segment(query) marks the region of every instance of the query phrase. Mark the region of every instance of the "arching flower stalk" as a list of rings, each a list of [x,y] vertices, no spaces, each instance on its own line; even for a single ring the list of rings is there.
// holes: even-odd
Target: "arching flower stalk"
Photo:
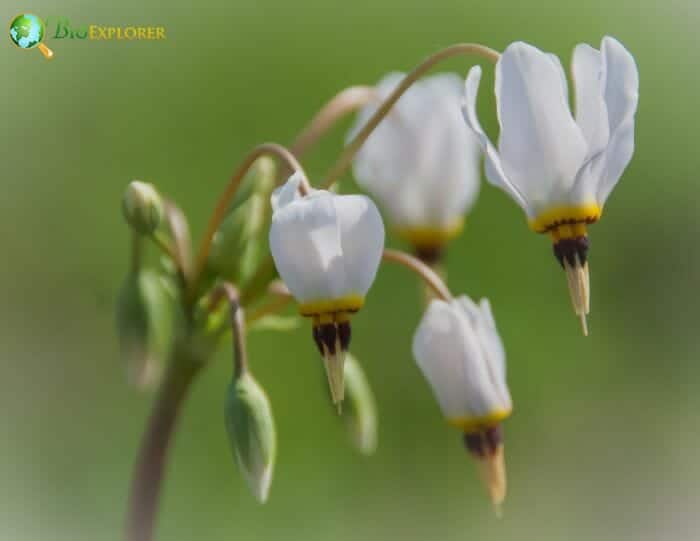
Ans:
[[[600,51],[582,43],[574,49],[572,68],[576,105],[573,116],[568,103],[568,87],[566,77],[558,59],[522,42],[511,43],[497,62],[495,79],[497,108],[500,131],[497,150],[483,131],[476,114],[476,99],[481,73],[479,66],[471,69],[467,78],[464,111],[466,122],[479,137],[486,155],[486,174],[489,181],[509,194],[525,212],[531,229],[551,236],[556,257],[565,270],[575,312],[581,319],[583,330],[587,335],[586,317],[590,308],[587,225],[596,222],[601,216],[605,202],[631,159],[634,148],[634,128],[638,97],[638,71],[633,57],[619,42],[610,37],[604,37]]]
[[[324,360],[333,403],[340,409],[344,391],[343,370],[345,354],[348,350],[351,336],[350,316],[363,307],[366,294],[375,278],[384,245],[384,227],[377,208],[368,197],[360,195],[336,195],[324,190],[314,190],[304,197],[299,197],[298,188],[301,177],[295,174],[272,195],[273,214],[270,232],[270,249],[280,276],[299,305],[299,313],[312,319],[313,338]]]
[[[462,232],[465,213],[472,207],[478,194],[480,149],[478,138],[464,125],[460,112],[463,95],[461,79],[456,74],[439,74],[414,83],[371,134],[354,159],[354,173],[358,183],[380,202],[395,233],[409,242],[418,256],[428,263],[438,262],[447,242]],[[378,99],[385,100],[406,76],[395,72],[384,77],[374,88]],[[348,142],[352,140],[378,108],[379,102],[375,100],[360,111],[355,124],[348,134]]]
[[[511,414],[512,404],[506,380],[505,352],[498,333],[488,300],[482,299],[478,306],[465,295],[447,302],[442,300],[433,300],[427,309],[416,331],[413,341],[413,353],[418,365],[430,384],[441,409],[449,424],[463,431],[465,445],[477,462],[478,468],[494,506],[498,509],[506,496],[506,479],[501,422]]]

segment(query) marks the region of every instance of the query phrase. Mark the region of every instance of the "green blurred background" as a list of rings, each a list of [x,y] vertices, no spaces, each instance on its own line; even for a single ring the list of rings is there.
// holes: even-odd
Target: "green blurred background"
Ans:
[[[619,38],[637,58],[641,81],[635,157],[591,234],[592,299],[591,336],[584,340],[570,306],[563,274],[552,256],[549,239],[529,233],[519,209],[498,190],[485,185],[464,234],[452,245],[447,263],[452,290],[491,299],[507,350],[514,414],[505,426],[510,489],[503,520],[495,519],[458,434],[446,426],[410,354],[411,337],[421,315],[415,278],[397,267],[381,268],[365,309],[354,319],[354,351],[364,364],[377,395],[381,427],[379,452],[369,459],[356,455],[328,404],[316,351],[306,327],[293,334],[253,334],[248,342],[255,373],[269,391],[278,424],[280,452],[269,504],[255,504],[229,454],[222,418],[223,395],[230,376],[228,344],[197,383],[186,407],[174,447],[159,518],[158,539],[441,540],[481,539],[688,540],[699,536],[698,395],[697,269],[698,207],[697,180],[700,158],[692,132],[698,125],[697,31],[700,7],[694,0],[490,1],[358,0],[354,2],[239,0],[104,3],[35,1],[31,4],[2,2],[0,21],[26,10],[46,17],[63,16],[78,24],[167,26],[166,42],[103,42],[47,40],[57,56],[49,63],[36,51],[19,51],[6,39],[0,49],[3,78],[0,93],[5,127],[0,145],[2,167],[0,297],[0,539],[107,540],[120,539],[132,463],[152,399],[128,387],[117,354],[112,305],[127,266],[128,236],[119,208],[123,187],[132,177],[153,182],[183,206],[199,239],[207,216],[233,167],[253,145],[269,139],[286,144],[324,101],[346,85],[373,83],[389,70],[408,70],[430,52],[457,41],[478,41],[499,49],[520,38],[569,59],[573,46],[582,40],[597,46],[605,33]],[[339,152],[347,121],[304,160],[311,174],[321,175]],[[492,92],[483,91],[480,108],[490,134],[496,134]],[[465,75],[472,60],[456,59],[443,66]],[[487,66],[483,89],[492,87],[492,69]]]

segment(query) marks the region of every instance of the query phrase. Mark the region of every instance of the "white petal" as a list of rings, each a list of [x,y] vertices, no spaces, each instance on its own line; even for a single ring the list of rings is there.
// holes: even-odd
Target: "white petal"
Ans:
[[[416,331],[413,342],[413,353],[418,365],[429,382],[445,416],[449,418],[470,417],[481,417],[511,406],[504,404],[496,389],[492,384],[487,364],[477,335],[474,331],[467,315],[458,302],[451,304],[435,299],[429,306]]]
[[[507,404],[507,408],[510,408],[511,400],[506,380],[505,350],[497,329],[489,301],[484,297],[478,305],[465,296],[461,296],[456,300],[465,308],[471,319],[472,324],[478,337],[486,359],[492,384],[497,391],[502,404]]]
[[[377,198],[386,210],[392,222],[401,227],[441,226],[454,222],[476,198],[479,183],[478,162],[479,149],[475,139],[465,127],[460,117],[461,85],[459,78],[453,74],[440,74],[415,83],[400,99],[362,147],[354,162],[354,173],[359,184]],[[393,73],[383,79],[376,88],[379,98],[384,99],[400,82],[405,74]],[[377,105],[373,103],[362,110],[349,136],[353,136],[376,109]]]
[[[417,100],[413,99],[419,89],[414,85],[400,98],[389,113],[374,130],[360,149],[353,163],[355,177],[358,184],[380,199],[382,203],[391,198],[400,184],[408,181],[412,171],[413,164],[410,157],[418,152],[419,141],[415,140],[414,134],[418,132],[420,126],[410,125],[410,120],[416,116],[412,112]],[[389,95],[405,76],[403,73],[393,72],[384,77],[376,86],[377,100],[363,108],[358,114],[355,123],[348,133],[347,140],[351,140],[375,112],[381,102]]]
[[[455,74],[441,74],[425,79],[423,83],[426,89],[426,110],[423,122],[421,160],[417,170],[422,181],[422,205],[423,221],[431,225],[445,225],[462,216],[473,204],[478,194],[480,179],[480,143],[477,137],[464,123],[461,112],[461,106],[463,99],[463,89],[460,77]]]
[[[503,170],[499,154],[482,128],[476,112],[476,102],[481,74],[481,66],[475,66],[470,69],[465,82],[465,97],[462,109],[464,118],[468,126],[478,138],[485,154],[485,173],[490,183],[500,188],[510,195],[522,209],[527,212],[528,206],[527,200],[518,188],[512,183]]]
[[[610,37],[605,37],[602,42],[603,67],[605,84],[604,94],[607,107],[610,136],[610,141],[605,153],[605,161],[598,189],[598,203],[603,204],[618,181],[631,159],[634,151],[634,137],[635,115],[638,103],[638,94],[639,80],[638,71],[634,58],[624,47],[620,42]]]
[[[273,214],[269,237],[271,252],[280,276],[298,302],[305,302],[337,298],[342,295],[346,281],[343,267],[339,225],[333,201],[333,195],[324,191],[318,191],[310,195],[279,207]]]
[[[579,128],[572,117],[562,83],[562,71],[560,65],[555,64],[547,54],[525,43],[517,42],[510,45],[501,56],[496,67],[496,91],[498,115],[500,125],[499,150],[503,170],[514,185],[524,194],[535,213],[552,203],[565,198],[572,186],[587,153],[587,144]]]
[[[552,53],[547,53],[547,55],[552,62],[553,62],[561,77],[562,93],[568,101],[569,90],[565,72],[558,56]]]
[[[375,278],[381,259],[384,246],[385,235],[383,223],[377,207],[368,197],[360,195],[333,196],[333,200],[340,225],[340,238],[344,268],[344,272],[346,279],[345,287],[348,292],[365,296]]]
[[[578,44],[574,50],[572,61],[572,75],[574,80],[576,109],[576,121],[582,132],[588,144],[588,152],[587,159],[593,157],[606,147],[609,138],[608,119],[608,113],[603,94],[602,79],[602,62],[600,52],[586,44]]]
[[[285,206],[302,196],[299,193],[298,189],[303,177],[300,172],[296,172],[282,185],[274,190],[271,196],[271,204],[273,211]]]

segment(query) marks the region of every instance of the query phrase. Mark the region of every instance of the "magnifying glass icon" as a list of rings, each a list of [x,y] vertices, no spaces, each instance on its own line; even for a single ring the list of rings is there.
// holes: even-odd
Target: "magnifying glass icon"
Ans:
[[[41,18],[32,14],[20,14],[11,21],[9,29],[10,40],[18,47],[22,49],[31,49],[37,47],[47,60],[53,58],[54,54],[52,50],[42,43],[45,33],[45,25]]]

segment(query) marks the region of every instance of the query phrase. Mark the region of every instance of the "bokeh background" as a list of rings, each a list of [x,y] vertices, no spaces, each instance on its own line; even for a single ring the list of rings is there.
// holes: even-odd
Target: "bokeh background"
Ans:
[[[376,82],[388,70],[407,70],[432,51],[457,41],[478,41],[499,49],[522,38],[568,60],[576,42],[598,43],[604,34],[616,35],[637,57],[641,80],[635,157],[607,206],[603,221],[591,229],[592,302],[591,337],[582,337],[548,239],[529,233],[519,210],[504,194],[485,184],[463,235],[449,249],[448,268],[452,290],[491,299],[507,350],[515,411],[505,428],[510,491],[502,521],[495,519],[458,434],[446,426],[411,357],[410,342],[421,313],[415,277],[394,266],[381,269],[366,308],[354,319],[354,350],[366,368],[377,396],[381,427],[379,449],[373,458],[359,457],[328,404],[318,358],[307,327],[292,334],[253,333],[248,342],[255,372],[272,397],[281,447],[269,504],[256,505],[229,454],[222,418],[223,395],[230,376],[228,344],[196,384],[176,436],[159,519],[158,539],[420,540],[507,539],[690,540],[700,536],[699,397],[697,253],[700,155],[694,133],[700,124],[696,45],[700,6],[695,0],[487,1],[357,0],[353,2],[245,0],[81,2],[37,0],[29,4],[2,2],[0,21],[27,10],[45,17],[65,16],[76,24],[166,25],[166,42],[99,42],[48,40],[56,59],[47,63],[37,51],[18,51],[6,38],[0,47],[2,103],[0,229],[0,538],[10,540],[119,540],[133,460],[152,399],[128,387],[115,342],[113,303],[127,266],[128,233],[120,215],[120,195],[132,177],[154,182],[186,210],[196,239],[232,168],[253,145],[269,139],[286,144],[324,101],[346,85]],[[323,174],[341,148],[347,121],[304,160],[311,173]],[[488,132],[496,134],[492,92],[483,91],[480,107]],[[471,61],[462,57],[442,66],[465,75]],[[483,89],[492,88],[493,70],[487,66]],[[342,189],[354,190],[348,174]]]

